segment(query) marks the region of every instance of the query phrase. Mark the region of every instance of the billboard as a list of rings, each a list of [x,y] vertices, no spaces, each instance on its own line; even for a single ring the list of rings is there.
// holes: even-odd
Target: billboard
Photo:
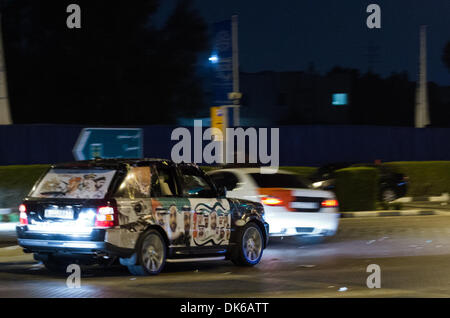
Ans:
[[[222,141],[226,131],[226,117],[224,112],[227,110],[222,107],[211,107],[211,128],[214,128],[219,129],[222,133],[222,135],[216,135],[215,133],[215,140],[218,141]]]

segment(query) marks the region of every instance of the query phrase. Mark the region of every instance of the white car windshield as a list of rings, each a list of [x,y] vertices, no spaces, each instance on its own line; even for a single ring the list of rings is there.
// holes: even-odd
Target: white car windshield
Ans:
[[[30,196],[34,198],[44,198],[93,199],[103,199],[107,192],[110,184],[114,176],[116,171],[114,170],[61,169],[51,169],[40,182],[32,191]]]

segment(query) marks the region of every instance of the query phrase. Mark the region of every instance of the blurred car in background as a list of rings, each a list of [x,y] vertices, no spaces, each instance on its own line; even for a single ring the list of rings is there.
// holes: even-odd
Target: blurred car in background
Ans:
[[[315,237],[319,239],[328,236],[332,236],[336,233],[339,223],[338,202],[333,192],[321,190],[312,189],[309,181],[293,173],[280,171],[275,174],[261,174],[259,168],[236,168],[211,171],[208,173],[216,185],[227,188],[227,197],[247,200],[262,203],[264,207],[266,220],[269,224],[269,236],[276,237],[294,236],[299,237]]]
[[[380,164],[362,164],[340,163],[331,163],[320,167],[315,173],[309,176],[312,183],[313,188],[318,189],[334,191],[335,189],[335,171],[341,169],[352,167],[372,167],[378,169],[379,175],[379,200],[386,202],[390,202],[406,195],[408,187],[408,182],[409,178],[401,173],[397,173],[393,168]]]

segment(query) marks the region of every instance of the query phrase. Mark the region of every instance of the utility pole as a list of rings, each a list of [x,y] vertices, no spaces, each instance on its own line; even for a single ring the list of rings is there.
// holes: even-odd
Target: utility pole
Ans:
[[[416,98],[415,121],[415,128],[424,128],[430,124],[429,111],[428,101],[427,86],[427,49],[426,30],[427,26],[423,25],[420,30],[420,57],[419,78],[416,91]]]
[[[215,67],[215,74],[214,78],[215,84],[215,96],[214,101],[215,107],[211,107],[211,127],[216,128],[222,131],[221,136],[217,135],[215,140],[222,142],[223,148],[222,154],[226,157],[227,151],[226,147],[227,143],[226,138],[226,132],[228,128],[240,126],[240,105],[242,97],[242,93],[240,93],[239,76],[238,19],[238,15],[234,15],[232,18],[221,22],[217,22],[214,26],[215,50],[209,60]]]
[[[238,28],[238,15],[233,15],[232,18],[232,44],[233,50],[232,48],[233,54],[233,92],[230,97],[232,97],[233,102],[235,106],[233,122],[234,126],[240,126],[240,101],[243,95],[240,93],[239,70],[239,48],[238,44],[239,42],[238,33],[239,35]]]

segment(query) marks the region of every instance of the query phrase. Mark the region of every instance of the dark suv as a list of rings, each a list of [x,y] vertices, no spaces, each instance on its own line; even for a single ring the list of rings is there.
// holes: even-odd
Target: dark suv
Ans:
[[[309,176],[310,179],[314,188],[328,190],[335,190],[335,181],[334,172],[337,170],[352,167],[372,167],[377,169],[379,173],[379,201],[390,202],[406,195],[408,188],[408,177],[402,174],[397,172],[387,165],[379,164],[353,164],[344,162],[342,163],[333,163],[321,166],[315,173]]]
[[[83,264],[105,263],[117,259],[135,275],[157,275],[167,262],[224,259],[228,259],[239,265],[250,266],[258,264],[268,241],[268,225],[263,219],[264,210],[261,204],[242,200],[226,198],[224,189],[219,189],[201,169],[194,165],[186,164],[175,164],[168,160],[147,159],[143,160],[99,160],[53,165],[38,181],[20,207],[20,224],[17,228],[18,241],[26,253],[33,253],[36,260],[41,260],[50,271],[63,271],[68,264],[76,263]]]

